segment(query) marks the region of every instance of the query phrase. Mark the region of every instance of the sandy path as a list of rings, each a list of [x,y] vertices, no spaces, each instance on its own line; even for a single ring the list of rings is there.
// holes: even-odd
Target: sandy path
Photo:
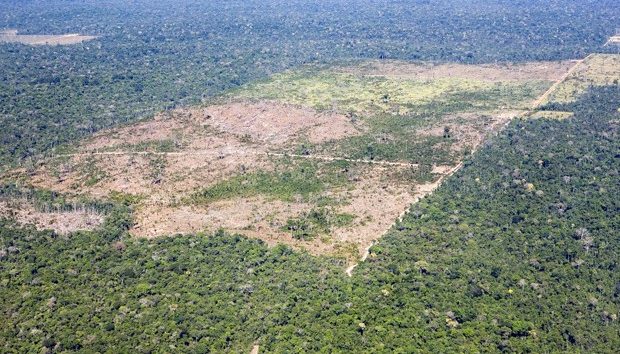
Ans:
[[[557,87],[564,81],[586,60],[594,54],[591,54],[580,60],[577,60],[573,66],[557,81],[535,101],[532,106],[532,109],[535,109],[540,106]]]

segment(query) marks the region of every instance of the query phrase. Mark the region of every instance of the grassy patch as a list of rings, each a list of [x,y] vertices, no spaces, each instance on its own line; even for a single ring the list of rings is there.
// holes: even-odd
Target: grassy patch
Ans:
[[[391,78],[379,76],[366,76],[348,73],[337,72],[332,69],[306,68],[298,71],[290,71],[275,75],[267,80],[246,86],[234,93],[239,96],[254,99],[270,99],[308,106],[321,110],[337,110],[350,116],[352,120],[361,120],[367,129],[363,134],[320,145],[314,145],[304,142],[295,147],[295,152],[301,154],[311,153],[334,154],[351,158],[410,162],[420,164],[453,164],[463,158],[454,154],[454,145],[460,141],[433,136],[420,136],[416,131],[442,121],[447,117],[458,113],[528,109],[534,99],[539,96],[550,86],[550,82],[541,80],[492,82],[462,78],[414,79]],[[486,123],[478,121],[462,123],[480,127]]]
[[[589,57],[565,80],[554,90],[543,104],[556,103],[568,103],[573,102],[590,87],[610,85],[617,85],[620,80],[620,55],[614,54],[597,54]]]
[[[290,71],[274,75],[268,80],[248,85],[234,93],[235,95],[246,98],[279,100],[284,102],[309,106],[321,110],[333,109],[343,112],[378,112],[407,113],[430,104],[457,103],[464,96],[469,105],[478,108],[482,106],[515,105],[530,97],[534,98],[550,84],[546,81],[516,82],[511,81],[495,83],[472,79],[452,78],[442,78],[430,80],[397,79],[378,76],[363,76],[332,71],[306,68],[298,71]]]

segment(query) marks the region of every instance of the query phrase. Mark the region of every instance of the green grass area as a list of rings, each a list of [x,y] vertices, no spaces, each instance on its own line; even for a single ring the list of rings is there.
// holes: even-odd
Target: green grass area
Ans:
[[[616,54],[595,54],[586,58],[567,79],[558,85],[543,104],[561,104],[574,102],[579,96],[592,87],[610,85],[617,85],[620,80],[620,55]]]
[[[429,80],[396,79],[377,76],[364,76],[333,71],[329,69],[306,68],[296,71],[289,71],[274,75],[269,79],[250,84],[232,93],[238,97],[253,99],[267,99],[308,106],[320,110],[334,109],[341,112],[374,113],[381,112],[406,113],[440,105],[456,105],[461,109],[487,109],[507,106],[516,108],[541,94],[551,83],[544,81],[516,82],[512,81],[500,82],[489,82],[480,80],[457,78],[444,78]]]
[[[298,196],[306,199],[319,194],[330,188],[343,186],[347,183],[346,174],[339,172],[347,163],[337,162],[320,164],[306,161],[297,163],[287,159],[273,171],[260,171],[238,175],[197,192],[192,198],[195,202],[206,203],[239,197],[251,197],[262,195],[286,201],[292,201]]]

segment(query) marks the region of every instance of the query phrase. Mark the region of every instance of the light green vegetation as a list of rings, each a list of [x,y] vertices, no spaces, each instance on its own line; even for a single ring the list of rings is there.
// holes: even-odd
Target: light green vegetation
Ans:
[[[307,106],[320,110],[334,110],[348,116],[354,124],[359,122],[364,128],[363,134],[320,145],[313,145],[306,142],[298,144],[292,151],[328,154],[358,159],[399,161],[432,165],[458,163],[474,146],[456,138],[419,134],[420,130],[434,126],[442,127],[449,120],[451,124],[461,125],[466,130],[482,132],[491,119],[484,112],[518,111],[527,109],[552,83],[544,80],[523,80],[487,81],[480,79],[457,77],[431,79],[399,78],[342,72],[342,68],[306,67],[299,70],[277,74],[268,79],[250,84],[230,94],[234,97],[244,99],[266,99]],[[480,114],[479,118],[459,121],[458,114],[473,113]]]
[[[616,54],[595,54],[588,57],[561,83],[554,90],[543,104],[564,103],[569,103],[573,102],[590,87],[610,85],[617,85],[620,80],[620,72],[617,67],[620,67],[620,55]]]
[[[510,107],[514,109],[526,108],[526,102],[540,95],[551,83],[544,81],[515,82],[517,81],[493,82],[462,78],[443,78],[431,80],[398,79],[378,76],[365,76],[339,72],[327,69],[306,68],[298,71],[289,71],[274,75],[270,79],[245,86],[234,93],[238,97],[254,99],[267,99],[308,106],[321,110],[334,109],[341,112],[372,113],[387,112],[403,114],[427,109],[438,104],[450,106],[456,104],[461,105],[461,98],[468,97],[466,104],[472,108],[488,108]]]

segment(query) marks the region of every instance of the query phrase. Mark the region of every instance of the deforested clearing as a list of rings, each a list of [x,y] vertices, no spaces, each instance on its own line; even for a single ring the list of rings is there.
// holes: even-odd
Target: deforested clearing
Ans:
[[[88,230],[94,230],[103,223],[104,215],[87,209],[80,209],[68,211],[45,211],[37,210],[32,204],[25,200],[0,200],[0,217],[9,219],[20,225],[33,225],[40,230],[53,230],[61,235],[65,235],[75,231]]]
[[[72,33],[73,34],[53,35],[31,35],[21,34],[16,30],[0,30],[0,43],[4,42],[7,43],[20,43],[30,45],[70,45],[85,42],[97,38],[96,36],[83,35]]]
[[[575,68],[565,80],[563,80],[547,98],[541,104],[562,104],[574,102],[578,97],[589,89],[594,87],[617,84],[620,79],[620,70],[617,69],[620,67],[620,55],[616,54],[594,54],[589,56]]]
[[[104,199],[115,193],[135,197],[133,208],[135,221],[129,233],[138,237],[154,237],[215,231],[221,229],[261,239],[271,245],[282,243],[317,254],[331,254],[354,261],[374,242],[384,234],[411,204],[430,193],[489,137],[501,129],[513,118],[519,116],[571,66],[566,62],[490,65],[435,64],[373,61],[354,66],[288,71],[257,83],[247,85],[209,104],[163,112],[148,120],[97,133],[74,148],[43,161],[27,171],[12,171],[38,188]]]
[[[486,81],[490,82],[534,80],[545,80],[554,81],[559,79],[572,65],[572,61],[540,62],[514,63],[472,65],[453,63],[413,63],[402,61],[384,61],[367,62],[356,66],[347,66],[339,68],[335,71],[366,76],[378,76],[399,79],[431,80],[445,78],[459,78]]]

